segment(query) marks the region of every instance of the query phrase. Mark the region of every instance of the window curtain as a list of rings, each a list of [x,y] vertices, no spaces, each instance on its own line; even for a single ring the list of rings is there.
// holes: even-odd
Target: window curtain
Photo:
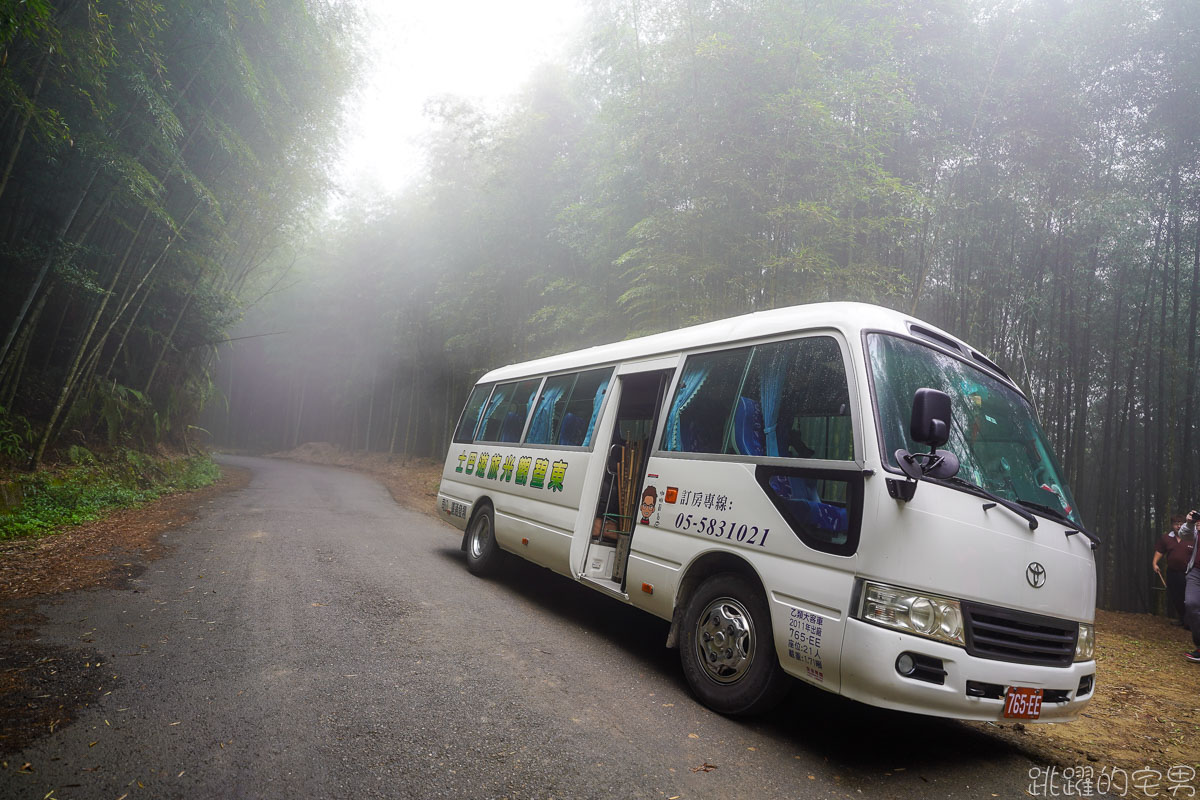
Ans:
[[[760,400],[763,419],[765,446],[765,455],[771,457],[781,456],[777,429],[781,403],[782,392],[789,352],[795,348],[788,346],[776,346],[763,367],[760,376]]]
[[[553,435],[553,412],[556,405],[563,395],[565,387],[560,384],[547,388],[543,393],[533,417],[529,432],[527,436],[527,442],[540,444],[551,443]]]
[[[665,450],[672,451],[682,451],[681,413],[694,398],[711,372],[711,365],[704,363],[689,362],[681,378],[674,402],[668,415],[665,434]]]
[[[505,403],[506,399],[504,390],[498,388],[493,395],[487,406],[483,415],[482,415],[476,430],[476,436],[478,437],[483,435],[491,418],[500,406]]]
[[[610,379],[606,378],[597,388],[593,400],[593,407],[590,421],[582,445],[586,447],[591,445],[592,438],[597,421],[599,411],[603,401]]]

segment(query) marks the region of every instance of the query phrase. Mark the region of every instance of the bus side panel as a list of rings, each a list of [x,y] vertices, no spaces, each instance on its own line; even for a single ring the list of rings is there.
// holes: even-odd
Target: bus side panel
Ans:
[[[443,479],[440,484],[437,497],[437,509],[439,517],[460,530],[465,530],[479,492],[476,487],[469,486],[459,481]]]
[[[564,574],[569,574],[569,554],[584,481],[592,454],[587,452],[476,443],[452,446],[444,468],[439,508],[443,517],[462,528],[480,498],[489,497],[495,509],[495,533],[497,542],[503,549]]]
[[[639,527],[632,540],[628,563],[626,569],[626,584],[631,604],[669,621],[673,614],[678,590],[686,562],[679,561],[680,554],[689,553],[697,554],[695,537],[666,528],[648,530],[644,527]]]
[[[658,498],[654,513],[633,534],[628,574],[631,602],[660,616],[670,617],[666,594],[673,605],[687,600],[674,597],[686,565],[695,563],[704,553],[721,550],[743,559],[760,576],[771,611],[775,646],[781,665],[787,673],[835,692],[840,687],[840,652],[847,610],[854,582],[855,557],[837,556],[815,550],[802,543],[756,481],[752,465],[695,459],[654,457],[648,469],[647,484],[655,486]],[[648,595],[640,588],[643,581],[653,586],[654,595]]]

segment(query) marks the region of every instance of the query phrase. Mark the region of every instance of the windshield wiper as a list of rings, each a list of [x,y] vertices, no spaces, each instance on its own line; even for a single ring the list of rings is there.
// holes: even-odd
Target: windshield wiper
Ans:
[[[1031,531],[1038,527],[1038,520],[1031,512],[1017,503],[997,495],[982,487],[958,477],[943,479],[948,483],[959,486],[993,501],[993,504],[999,504],[1026,520]],[[985,510],[993,506],[985,504]]]
[[[1023,499],[1015,501],[1023,506],[1052,517],[1061,522],[1070,526],[1075,527],[1076,523],[1072,520],[1062,511],[1036,502]]]
[[[1018,502],[1024,506],[1035,509],[1052,517],[1069,528],[1065,533],[1067,537],[1077,534],[1081,534],[1091,542],[1091,547],[1094,551],[1101,542],[1099,536],[1087,530],[1082,526],[1078,524],[1062,511],[1032,501],[1020,500]]]
[[[1090,532],[1082,527],[1083,526],[1073,526],[1065,531],[1065,536],[1069,537],[1078,533],[1083,535],[1090,540],[1092,550],[1096,550],[1101,541],[1099,536]]]

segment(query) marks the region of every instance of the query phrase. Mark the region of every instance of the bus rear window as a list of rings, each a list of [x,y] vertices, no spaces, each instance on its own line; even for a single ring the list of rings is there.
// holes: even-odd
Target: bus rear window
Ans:
[[[482,384],[474,387],[468,399],[453,437],[454,443],[471,443],[474,439],[475,432],[484,404],[491,393],[493,384]]]
[[[670,451],[804,459],[853,460],[854,453],[846,373],[839,345],[832,337],[818,336],[688,357],[668,414],[662,449]]]
[[[598,413],[603,401],[612,372],[611,367],[552,377],[547,380],[536,405],[526,440],[526,444],[553,444],[565,446],[590,446]]]

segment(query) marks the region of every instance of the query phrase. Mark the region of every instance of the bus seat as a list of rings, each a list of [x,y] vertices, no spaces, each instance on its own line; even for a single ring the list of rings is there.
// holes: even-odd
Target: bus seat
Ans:
[[[571,446],[577,446],[582,445],[586,432],[586,426],[583,420],[578,416],[572,413],[568,412],[564,415],[557,443],[560,445]]]
[[[510,411],[506,416],[501,426],[499,441],[504,442],[518,442],[521,437],[522,430],[524,426],[524,417],[514,411]]]
[[[795,517],[808,527],[832,534],[844,534],[848,529],[848,517],[846,509],[825,502],[800,499],[790,499],[788,504]]]
[[[809,478],[800,478],[794,477],[789,479],[790,488],[787,497],[794,500],[805,501],[812,503],[818,503],[822,502],[821,498],[817,490],[817,481]]]

